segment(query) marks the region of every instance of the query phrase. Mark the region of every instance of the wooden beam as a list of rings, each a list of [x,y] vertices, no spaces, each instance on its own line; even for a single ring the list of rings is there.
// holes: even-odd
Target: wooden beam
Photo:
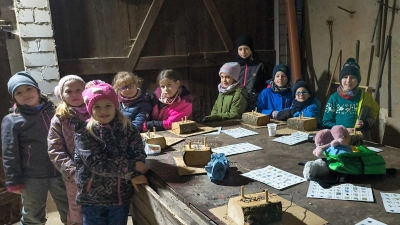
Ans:
[[[217,30],[223,42],[226,49],[232,55],[230,56],[235,56],[237,51],[238,50],[235,50],[234,46],[227,31],[221,18],[213,1],[214,0],[203,0],[204,3],[210,15],[211,19],[212,19]]]
[[[85,75],[98,74],[102,74],[115,73],[121,70],[123,66],[128,58],[126,57],[114,57],[110,58],[89,58],[67,59],[63,59],[59,60],[59,66],[61,75],[72,74]],[[188,61],[188,56],[184,55],[178,56],[163,56],[141,57],[139,59],[135,70],[152,70],[170,68],[187,68],[189,64]]]
[[[161,8],[164,2],[164,0],[153,0],[153,1],[136,38],[136,40],[133,45],[129,53],[128,58],[125,63],[123,67],[123,70],[128,71],[132,71],[134,70],[136,66],[141,52],[155,21],[157,18],[159,14]]]

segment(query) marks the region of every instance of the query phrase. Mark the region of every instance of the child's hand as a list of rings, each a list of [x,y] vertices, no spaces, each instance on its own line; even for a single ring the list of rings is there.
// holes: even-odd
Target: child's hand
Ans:
[[[147,165],[144,163],[140,161],[138,161],[137,163],[136,161],[135,169],[142,174],[143,174],[147,173],[148,169]]]
[[[12,191],[12,193],[21,195],[22,194],[22,190],[18,190],[16,191]]]
[[[362,128],[364,124],[365,123],[361,120],[358,120],[356,123],[356,128]]]
[[[273,111],[272,114],[272,118],[276,119],[275,118],[277,117],[278,111]]]
[[[132,179],[131,180],[131,181],[134,187],[137,192],[139,191],[139,185],[147,185],[148,183],[147,179],[144,175],[140,175]]]

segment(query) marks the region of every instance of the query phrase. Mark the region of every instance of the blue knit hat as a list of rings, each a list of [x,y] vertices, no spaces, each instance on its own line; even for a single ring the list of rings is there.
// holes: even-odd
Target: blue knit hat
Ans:
[[[353,75],[357,80],[359,85],[361,81],[360,68],[360,66],[359,66],[354,58],[348,58],[346,62],[342,67],[340,72],[339,81],[340,83],[344,76],[349,75]]]
[[[7,84],[9,93],[14,99],[14,93],[17,88],[23,85],[26,85],[31,86],[37,89],[40,91],[38,84],[27,71],[22,71],[17,73],[11,77]]]
[[[272,80],[274,80],[275,76],[278,71],[280,71],[286,74],[286,75],[288,79],[289,84],[291,80],[291,71],[289,67],[285,64],[278,64],[278,65],[274,67],[272,75]]]

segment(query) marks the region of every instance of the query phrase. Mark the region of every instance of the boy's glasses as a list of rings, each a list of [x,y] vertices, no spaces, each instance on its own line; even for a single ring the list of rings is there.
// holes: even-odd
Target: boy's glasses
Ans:
[[[301,91],[303,92],[297,92],[295,93],[297,97],[298,96],[304,95],[309,93],[306,91]]]
[[[131,84],[124,86],[121,87],[117,90],[121,91],[125,91],[134,87],[134,85],[132,82]]]

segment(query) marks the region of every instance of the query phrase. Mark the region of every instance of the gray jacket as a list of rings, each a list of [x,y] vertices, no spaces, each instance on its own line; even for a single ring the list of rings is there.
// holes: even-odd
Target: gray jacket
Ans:
[[[39,112],[35,107],[25,106],[20,106],[18,114],[12,113],[4,117],[1,127],[2,151],[3,162],[6,178],[6,186],[10,191],[23,189],[24,178],[49,178],[56,177],[61,175],[55,168],[51,162],[47,150],[47,135],[49,130],[51,118],[54,116],[54,105],[50,102],[46,102],[43,108]]]

